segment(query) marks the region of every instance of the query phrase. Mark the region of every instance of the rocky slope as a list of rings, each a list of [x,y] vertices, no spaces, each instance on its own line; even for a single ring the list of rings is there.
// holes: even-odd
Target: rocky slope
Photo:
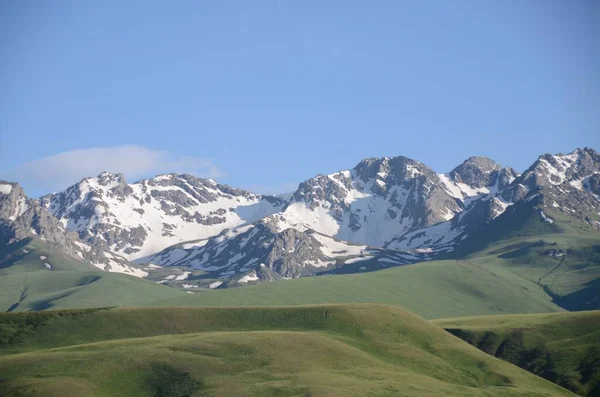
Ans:
[[[181,269],[161,281],[191,279],[224,285],[338,272],[363,271],[427,260],[467,244],[487,225],[516,203],[538,196],[537,201],[599,228],[600,154],[586,147],[565,155],[542,155],[522,175],[485,157],[471,157],[446,174],[438,174],[422,163],[402,156],[365,159],[352,168],[327,175],[320,175],[302,182],[296,191],[284,197],[263,196],[188,175],[168,174],[130,184],[119,174],[103,173],[94,178],[87,178],[61,192],[43,197],[39,202],[27,198],[12,184],[0,184],[0,215],[17,239],[35,235],[65,247],[69,253],[85,259],[106,270],[122,269],[139,269],[126,261],[132,260],[146,271],[153,269]]]
[[[469,236],[473,235],[492,220],[504,212],[506,208],[520,201],[536,199],[543,206],[550,206],[568,215],[584,221],[596,228],[600,228],[600,198],[599,191],[600,171],[600,155],[591,148],[576,149],[571,154],[542,155],[522,175],[518,175],[511,169],[493,170],[491,166],[484,167],[492,172],[484,173],[491,176],[487,183],[494,182],[493,188],[488,189],[488,195],[474,200],[465,211],[449,221],[398,236],[386,244],[387,248],[402,249],[426,248],[439,252],[450,252],[459,244],[469,244]],[[479,181],[486,180],[480,172],[479,178],[475,179],[454,176],[452,179],[457,185],[466,179],[470,182],[471,186],[476,187]],[[456,174],[459,165],[450,175]],[[459,197],[458,191],[454,196]]]
[[[22,188],[16,183],[0,181],[0,247],[6,247],[24,240],[33,239],[38,239],[43,241],[51,247],[76,260],[84,261],[104,270],[129,274],[134,276],[143,277],[149,274],[137,266],[132,264],[124,258],[109,252],[104,245],[90,245],[83,242],[79,239],[76,233],[70,232],[64,227],[62,223],[42,206],[39,201],[26,197]]]
[[[320,175],[301,184],[284,211],[273,216],[279,230],[291,227],[301,230],[311,229],[349,242],[380,246],[400,235],[452,219],[464,210],[470,201],[490,192],[499,182],[501,171],[495,172],[493,177],[482,171],[469,171],[459,168],[448,175],[439,175],[420,162],[401,157],[362,160],[355,168],[324,176]],[[501,168],[494,164],[494,169]],[[492,164],[486,160],[486,165]]]
[[[41,201],[43,206],[60,220],[68,230],[76,232],[82,240],[91,245],[105,243],[113,253],[132,259],[155,253],[171,245],[184,241],[213,236],[226,229],[257,220],[281,209],[285,203],[276,197],[256,195],[247,191],[218,184],[211,180],[201,179],[188,175],[168,174],[130,184],[126,183],[122,174],[101,173],[97,178],[87,178],[59,193],[43,197]]]
[[[184,284],[191,286],[205,285],[220,286],[215,280],[233,280],[238,284],[265,280],[269,281],[284,278],[293,278],[316,274],[346,272],[350,268],[360,271],[371,271],[390,266],[411,263],[428,259],[428,254],[388,250],[345,242],[312,230],[302,231],[292,228],[280,231],[274,226],[272,216],[255,223],[224,231],[217,236],[208,239],[188,242],[170,247],[154,255],[139,260],[142,264],[178,267],[200,272],[200,276],[194,277],[195,285],[189,281]]]

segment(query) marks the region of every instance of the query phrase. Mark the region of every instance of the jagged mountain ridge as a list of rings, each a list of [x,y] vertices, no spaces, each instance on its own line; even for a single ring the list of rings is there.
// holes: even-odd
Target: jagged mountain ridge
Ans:
[[[425,247],[442,252],[452,251],[458,244],[469,244],[468,238],[515,203],[540,196],[541,206],[551,206],[570,216],[586,222],[596,229],[600,228],[600,197],[599,193],[600,169],[600,156],[593,148],[577,149],[569,154],[541,155],[521,176],[508,170],[506,174],[516,177],[502,188],[497,188],[487,196],[479,199],[468,207],[466,211],[450,221],[441,223],[429,228],[425,228],[394,238],[385,247],[397,249],[411,249]]]
[[[255,221],[282,208],[285,201],[272,196],[263,196],[217,183],[213,180],[197,178],[191,175],[166,174],[127,185],[122,174],[101,173],[97,178],[86,178],[62,192],[43,197],[41,201],[45,208],[59,219],[68,230],[77,232],[80,238],[90,244],[105,243],[112,251],[131,260],[155,253],[171,245],[184,241],[213,236],[225,229]]]
[[[336,272],[343,267],[354,265],[357,271],[370,271],[386,267],[391,264],[400,265],[428,259],[428,254],[386,250],[375,247],[348,243],[317,232],[313,230],[301,231],[290,227],[280,232],[273,224],[271,216],[255,223],[224,231],[217,236],[202,240],[175,245],[149,257],[140,259],[141,263],[149,263],[172,267],[184,267],[202,271],[203,275],[197,279],[201,283],[206,280],[237,278],[239,283],[260,280],[273,280]],[[222,284],[216,282],[209,285],[218,286]]]
[[[328,175],[320,175],[301,183],[287,207],[280,213],[273,215],[274,221],[280,230],[291,227],[301,230],[312,230],[354,243],[381,246],[399,235],[452,219],[464,210],[468,202],[489,193],[498,183],[499,178],[492,179],[489,184],[475,176],[470,179],[476,180],[475,185],[470,185],[450,175],[439,175],[422,163],[399,155],[393,158],[369,159],[361,161],[355,168]]]
[[[0,246],[5,247],[25,240],[38,239],[61,252],[65,255],[77,261],[84,261],[104,270],[128,274],[140,277],[145,277],[148,273],[119,255],[109,252],[105,245],[89,245],[80,240],[76,233],[68,231],[61,222],[43,207],[38,200],[27,198],[21,186],[15,183],[0,181]]]
[[[284,210],[269,216],[259,222],[228,231],[217,237],[171,247],[155,255],[140,259],[140,263],[151,263],[163,266],[178,266],[185,265],[208,272],[200,278],[216,278],[239,277],[245,281],[264,280],[305,275],[335,272],[342,266],[358,271],[375,270],[386,266],[406,264],[431,259],[432,251],[420,246],[413,250],[381,248],[386,242],[424,226],[442,224],[447,219],[456,219],[473,200],[481,204],[477,206],[487,210],[486,220],[492,219],[504,210],[505,205],[490,205],[479,199],[506,187],[517,175],[511,168],[503,168],[487,158],[471,157],[447,175],[438,175],[420,162],[401,156],[395,158],[365,159],[354,168],[327,175],[320,175],[301,183]],[[331,246],[337,244],[336,239],[362,245],[360,256],[343,248],[333,255]],[[477,211],[470,211],[463,221],[471,220]],[[280,241],[289,242],[281,246]]]
[[[36,206],[60,221],[57,227],[65,233],[76,232],[79,243],[117,258],[125,262],[129,259],[143,265],[174,266],[201,270],[221,279],[243,278],[247,281],[268,280],[314,274],[361,262],[375,264],[380,257],[392,266],[425,260],[469,242],[469,238],[515,202],[532,196],[541,189],[548,204],[594,225],[600,225],[596,218],[600,186],[600,157],[593,149],[584,148],[565,155],[543,155],[521,175],[484,157],[471,157],[446,174],[438,174],[422,163],[402,156],[364,159],[353,168],[326,175],[319,175],[300,184],[296,191],[285,199],[260,195],[189,175],[165,174],[128,185],[121,174],[102,173],[97,178],[87,178],[62,192],[43,197]],[[336,244],[361,248],[359,253],[332,254],[330,247]],[[105,255],[94,264],[99,267],[109,262]],[[13,203],[10,210],[17,214],[20,207]],[[256,244],[241,244],[242,239]],[[15,217],[4,213],[4,218]]]

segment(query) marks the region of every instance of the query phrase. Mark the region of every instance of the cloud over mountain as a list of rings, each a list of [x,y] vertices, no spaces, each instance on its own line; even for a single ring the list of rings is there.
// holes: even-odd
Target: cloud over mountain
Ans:
[[[43,191],[47,192],[63,189],[77,180],[106,171],[124,174],[130,180],[153,174],[168,172],[187,172],[201,177],[214,178],[221,177],[226,174],[217,167],[212,159],[207,159],[190,156],[181,156],[166,151],[154,150],[143,146],[129,145],[122,146],[98,147],[72,150],[52,155],[28,162],[11,170],[0,172],[0,179],[17,180],[24,186],[38,192]]]

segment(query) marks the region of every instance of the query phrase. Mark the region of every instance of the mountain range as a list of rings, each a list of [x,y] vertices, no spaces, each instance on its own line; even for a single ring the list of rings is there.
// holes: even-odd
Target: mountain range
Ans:
[[[123,175],[104,172],[96,177],[86,178],[62,191],[36,199],[27,197],[18,183],[0,181],[0,263],[14,261],[27,254],[24,242],[31,241],[47,245],[83,267],[95,267],[106,271],[124,273],[192,291],[208,288],[223,288],[305,276],[363,272],[436,259],[461,257],[507,233],[515,222],[533,215],[549,228],[557,228],[556,215],[566,222],[600,230],[600,154],[591,148],[582,148],[568,154],[542,155],[522,174],[509,167],[504,167],[485,157],[470,157],[447,174],[438,174],[421,162],[403,156],[363,159],[355,167],[326,175],[318,175],[301,183],[293,193],[273,196],[257,194],[186,174],[166,174],[128,184]],[[52,271],[53,264],[40,258],[39,267]]]

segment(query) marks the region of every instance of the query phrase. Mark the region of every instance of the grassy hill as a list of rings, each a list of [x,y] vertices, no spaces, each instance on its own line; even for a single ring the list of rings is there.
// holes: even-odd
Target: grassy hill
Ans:
[[[0,311],[36,311],[54,308],[78,308],[116,306],[137,306],[147,304],[162,299],[184,295],[181,291],[127,275],[104,272],[82,261],[77,261],[62,254],[51,246],[38,239],[30,239],[4,248],[0,255]]]
[[[510,207],[501,215],[469,239],[467,244],[453,252],[450,257],[462,259],[483,266],[502,266],[518,276],[537,284],[553,297],[554,302],[569,310],[589,310],[600,309],[600,232],[581,220],[564,214],[553,207],[540,204],[535,199],[520,202]],[[543,217],[552,219],[549,223]]]
[[[568,396],[570,392],[536,376],[484,353],[421,318],[394,306],[368,305],[329,305],[308,307],[250,308],[157,308],[0,313],[0,394],[4,396],[250,396],[506,396]]]
[[[314,277],[283,281],[262,285],[186,294],[182,291],[130,276],[99,271],[87,264],[65,257],[40,240],[33,239],[21,246],[13,246],[11,252],[5,253],[0,272],[0,307],[4,311],[22,311],[51,309],[157,305],[172,306],[265,306],[365,302],[399,305],[427,318],[439,318],[463,315],[548,312],[562,310],[551,302],[551,297],[539,286],[500,266],[486,266],[466,261],[440,261],[424,263],[364,274]],[[51,263],[52,269],[47,269],[43,263]]]
[[[181,291],[128,276],[97,271],[91,266],[65,258],[37,240],[31,240],[25,247],[16,247],[0,261],[0,306],[6,310],[33,310],[111,306],[267,306],[333,303],[378,303],[398,305],[429,319],[475,315],[513,313],[537,313],[600,308],[600,233],[581,221],[530,201],[517,204],[472,237],[468,245],[454,252],[455,259],[419,263],[376,272],[350,275],[310,277],[224,290],[199,291],[195,294],[185,294]],[[540,213],[542,209],[554,223],[545,222]],[[46,261],[53,266],[50,271],[45,266]]]
[[[467,244],[450,255],[448,260],[421,263],[365,274],[309,278],[279,282],[273,284],[202,293],[170,299],[155,303],[159,305],[187,306],[278,305],[309,304],[335,302],[367,302],[396,304],[427,318],[438,318],[484,314],[515,313],[534,313],[560,311],[559,306],[568,310],[586,310],[600,308],[600,233],[588,224],[531,200],[517,203],[469,239]],[[544,220],[541,211],[552,220],[552,224]]]
[[[600,396],[600,311],[528,315],[509,315],[473,317],[439,320],[434,323],[491,355],[501,358],[541,376],[582,395],[593,396]]]
[[[395,304],[429,319],[469,315],[499,313],[533,313],[559,311],[563,310],[552,303],[550,297],[537,284],[519,277],[500,266],[484,266],[463,261],[435,261],[400,267],[364,274],[310,277],[239,288],[209,291],[167,299],[151,304],[157,306],[263,306],[296,305],[327,303],[374,303]]]
[[[38,238],[31,238],[22,240],[7,246],[0,245],[0,276],[19,272],[23,273],[27,272],[43,270],[48,270],[46,263],[54,270],[69,271],[91,271],[97,268],[88,263],[71,258],[63,253],[55,247]]]

